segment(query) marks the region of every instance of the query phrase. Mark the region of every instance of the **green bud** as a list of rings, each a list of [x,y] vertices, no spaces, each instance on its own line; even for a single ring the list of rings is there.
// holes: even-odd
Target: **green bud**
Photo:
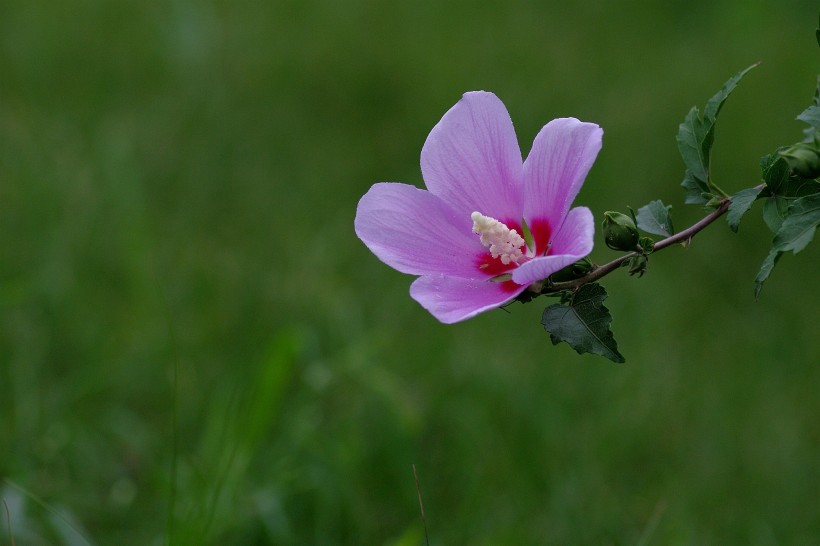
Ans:
[[[637,228],[633,219],[626,215],[618,212],[608,211],[604,213],[604,219],[602,223],[602,227],[606,245],[613,250],[628,251],[635,250],[638,243],[639,237]]]
[[[820,150],[817,145],[817,139],[812,143],[798,143],[783,150],[779,153],[786,161],[793,172],[805,178],[817,178],[820,174]]]
[[[555,282],[562,282],[571,281],[582,277],[587,274],[593,269],[593,264],[587,259],[585,258],[568,266],[550,276],[550,281]]]

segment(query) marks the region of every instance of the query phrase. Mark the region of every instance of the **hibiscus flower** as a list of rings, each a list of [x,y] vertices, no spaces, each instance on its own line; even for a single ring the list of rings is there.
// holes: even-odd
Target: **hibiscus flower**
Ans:
[[[403,183],[377,183],[360,199],[354,223],[356,234],[380,260],[403,273],[419,275],[410,288],[410,296],[443,323],[455,323],[508,303],[531,285],[587,256],[593,248],[594,219],[587,207],[570,208],[601,147],[602,128],[573,118],[555,119],[540,129],[527,159],[523,161],[511,119],[503,103],[491,92],[468,92],[443,117],[428,136],[421,153],[421,171],[427,190]]]

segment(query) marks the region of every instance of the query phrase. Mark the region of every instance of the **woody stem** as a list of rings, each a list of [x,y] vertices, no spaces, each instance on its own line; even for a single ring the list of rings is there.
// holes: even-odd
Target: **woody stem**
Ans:
[[[594,282],[619,268],[625,261],[639,254],[638,252],[631,252],[596,268],[582,277],[570,281],[553,283],[545,283],[539,293],[549,293],[567,290],[576,290],[586,284]],[[727,198],[722,200],[718,208],[688,228],[680,232],[655,243],[653,253],[675,244],[689,241],[699,232],[726,213],[731,203],[731,199]]]

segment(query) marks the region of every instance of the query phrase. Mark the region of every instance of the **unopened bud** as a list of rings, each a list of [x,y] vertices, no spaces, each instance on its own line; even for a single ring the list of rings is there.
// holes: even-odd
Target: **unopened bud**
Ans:
[[[606,245],[613,250],[628,251],[635,250],[639,237],[638,231],[634,221],[628,216],[620,212],[605,211],[602,227]]]
[[[820,151],[816,137],[814,142],[804,143],[798,143],[783,150],[779,153],[786,161],[793,172],[800,176],[807,178],[817,178],[820,174]]]
[[[555,282],[562,282],[571,281],[582,277],[592,271],[593,267],[592,263],[586,258],[583,259],[560,270],[549,277],[550,281]]]

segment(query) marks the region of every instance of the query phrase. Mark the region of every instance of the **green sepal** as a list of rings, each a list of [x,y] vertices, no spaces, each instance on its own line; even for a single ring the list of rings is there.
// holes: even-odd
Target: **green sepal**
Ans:
[[[640,237],[638,242],[638,246],[642,249],[643,254],[651,254],[654,250],[655,241],[649,237]]]
[[[549,277],[549,281],[554,282],[565,282],[575,280],[584,276],[590,272],[593,267],[592,263],[589,259],[585,258],[560,270]]]

